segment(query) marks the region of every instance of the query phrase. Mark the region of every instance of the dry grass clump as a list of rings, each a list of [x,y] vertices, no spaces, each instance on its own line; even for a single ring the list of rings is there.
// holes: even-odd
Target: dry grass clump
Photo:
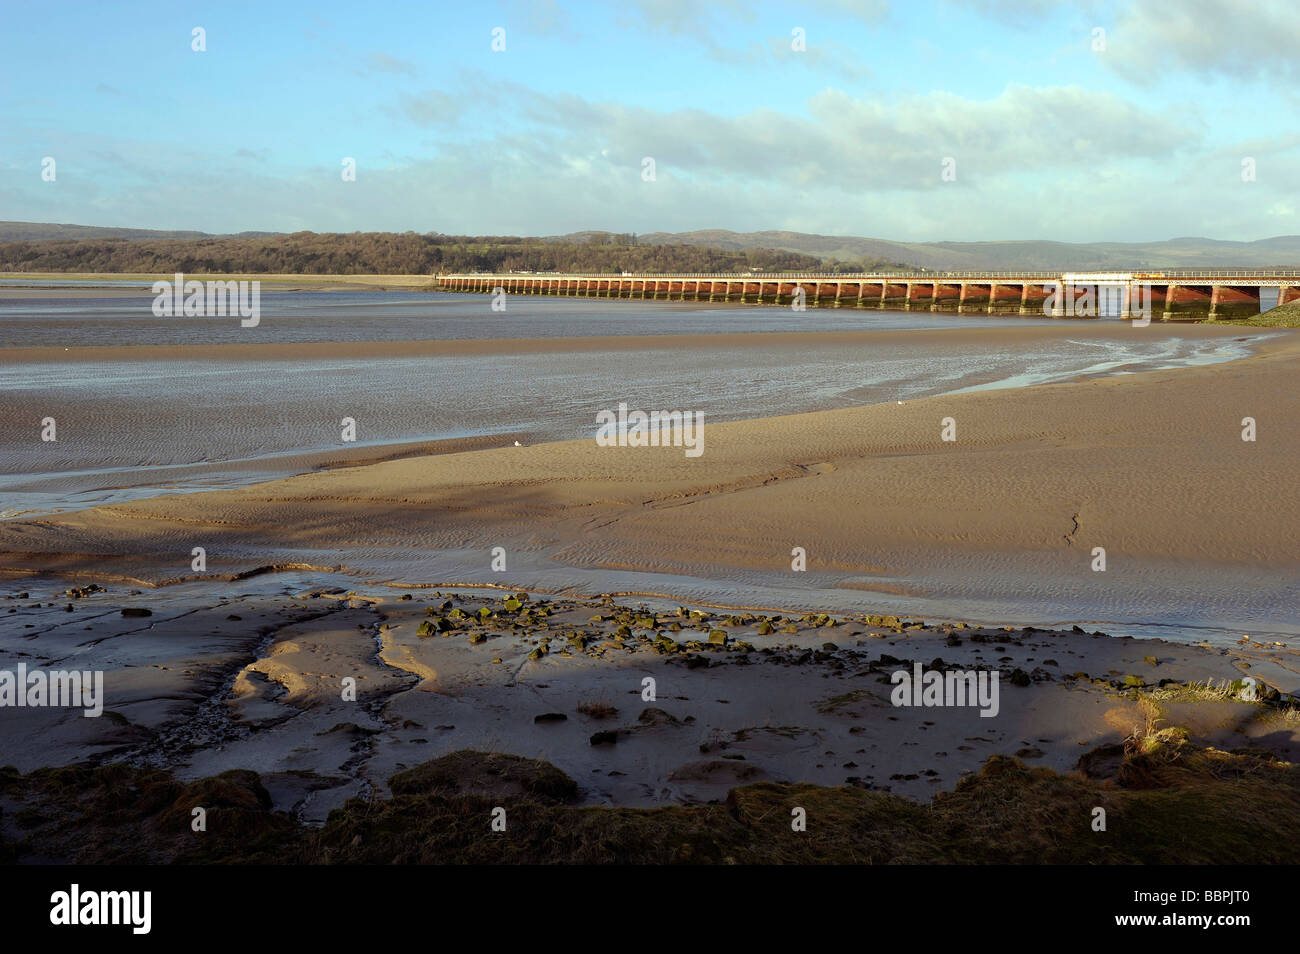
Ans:
[[[704,863],[708,864],[857,863],[1291,863],[1300,822],[1300,768],[1259,749],[1218,750],[1194,744],[1182,729],[1162,725],[1153,703],[1146,722],[1121,743],[1085,753],[1076,772],[1062,774],[1000,755],[927,805],[874,789],[765,783],[734,788],[722,804],[641,809],[574,806],[578,784],[547,762],[472,751],[454,752],[391,778],[391,799],[353,799],[332,813],[323,828],[309,829],[270,808],[270,800],[254,772],[235,772],[185,785],[160,771],[117,766],[79,767],[28,773],[0,769],[0,861],[61,860],[82,863],[156,862],[365,863]],[[198,837],[188,830],[192,805],[208,805],[208,832]],[[494,810],[504,808],[507,831],[491,831]],[[1106,809],[1106,831],[1092,830],[1096,807]],[[802,814],[806,831],[791,825]]]

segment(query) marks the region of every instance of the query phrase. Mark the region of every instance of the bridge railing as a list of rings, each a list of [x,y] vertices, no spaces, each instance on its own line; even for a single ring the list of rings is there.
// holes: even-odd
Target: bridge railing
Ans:
[[[747,273],[708,273],[618,274],[542,272],[476,273],[451,273],[432,276],[439,280],[454,278],[528,278],[605,280],[628,279],[692,279],[737,280],[806,279],[853,281],[857,280],[902,279],[916,280],[971,279],[1060,280],[1067,271],[1021,270],[959,270],[955,271],[881,271],[866,273],[836,273],[811,271]],[[1107,270],[1078,270],[1079,274],[1098,275],[1113,274],[1132,275],[1134,279],[1241,278],[1263,278],[1300,277],[1300,267],[1283,267],[1271,269],[1225,268],[1221,269],[1163,269],[1111,271]]]

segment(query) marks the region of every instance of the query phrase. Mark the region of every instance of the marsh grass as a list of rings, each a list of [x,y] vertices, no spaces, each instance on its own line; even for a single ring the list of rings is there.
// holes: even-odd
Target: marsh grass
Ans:
[[[1300,301],[1294,301],[1287,304],[1278,306],[1267,311],[1247,318],[1235,318],[1208,320],[1201,323],[1214,324],[1226,324],[1255,327],[1277,327],[1281,328],[1300,327]]]

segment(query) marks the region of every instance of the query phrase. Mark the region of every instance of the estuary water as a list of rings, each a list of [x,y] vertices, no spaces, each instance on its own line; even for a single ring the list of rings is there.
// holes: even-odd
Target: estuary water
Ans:
[[[489,297],[403,291],[267,291],[258,327],[244,329],[236,319],[154,317],[147,288],[129,281],[108,289],[63,284],[63,295],[10,281],[0,303],[0,518],[62,511],[168,493],[224,488],[305,472],[346,450],[497,435],[507,444],[594,436],[597,412],[627,400],[632,407],[702,411],[706,421],[737,420],[870,403],[904,401],[937,394],[1223,361],[1246,354],[1247,344],[1229,339],[1194,339],[1154,328],[1133,337],[1100,339],[1067,335],[1012,347],[965,334],[957,347],[944,335],[866,337],[861,344],[777,341],[769,333],[973,328],[1080,323],[1031,318],[844,310],[731,307],[516,297],[496,313]],[[334,353],[329,357],[257,356],[257,345],[393,341],[381,356]],[[131,346],[154,346],[148,360],[25,358],[10,349]],[[516,339],[617,338],[630,334],[662,339],[619,348],[531,352]],[[439,355],[406,354],[401,341],[516,341],[499,352]],[[684,345],[674,337],[743,332],[747,346]],[[253,345],[236,358],[190,357],[187,348],[215,344]],[[41,441],[42,420],[57,421],[57,441]],[[355,443],[343,441],[343,419],[356,421]]]

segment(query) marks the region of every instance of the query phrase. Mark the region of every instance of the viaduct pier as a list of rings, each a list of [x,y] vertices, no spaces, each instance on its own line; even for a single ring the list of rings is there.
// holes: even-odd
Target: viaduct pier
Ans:
[[[1300,268],[1117,272],[972,271],[847,274],[792,273],[621,275],[534,273],[484,274],[451,274],[435,276],[438,290],[450,292],[692,302],[719,302],[897,310],[933,310],[972,313],[1090,317],[1125,314],[1145,303],[1153,320],[1179,320],[1247,316],[1300,298]]]

